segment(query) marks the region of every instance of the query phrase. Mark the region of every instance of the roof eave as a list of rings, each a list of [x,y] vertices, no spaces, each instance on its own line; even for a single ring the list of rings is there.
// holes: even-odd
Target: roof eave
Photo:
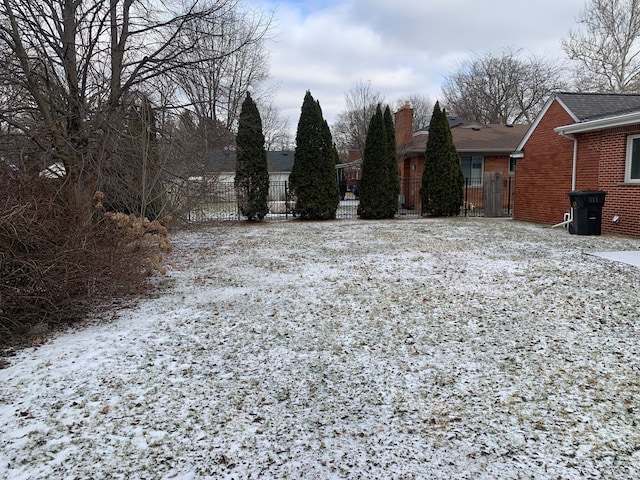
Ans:
[[[485,155],[496,154],[504,155],[505,154],[510,154],[514,151],[514,147],[506,147],[504,148],[490,148],[486,149],[480,148],[471,148],[457,149],[458,153],[481,153]]]
[[[559,93],[555,93],[551,95],[537,116],[534,120],[516,148],[516,151],[523,151],[525,145],[528,141],[531,136],[538,126],[542,119],[544,117],[554,101],[557,101],[560,106],[576,121],[578,120],[575,115],[559,97]]]
[[[583,133],[611,128],[626,126],[636,124],[640,124],[640,111],[632,112],[632,113],[599,119],[562,126],[554,128],[554,131],[559,134],[566,134]]]

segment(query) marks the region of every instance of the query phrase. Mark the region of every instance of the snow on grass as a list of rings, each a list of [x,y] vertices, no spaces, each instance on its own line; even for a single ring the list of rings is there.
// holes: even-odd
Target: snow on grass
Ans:
[[[588,255],[596,251],[640,250],[639,240],[613,236],[572,236],[565,231],[505,220],[452,218],[439,220],[302,222],[223,225],[175,235],[174,268],[158,282],[159,294],[119,314],[119,320],[62,334],[38,348],[21,351],[0,374],[0,479],[78,478],[177,479],[311,478],[478,479],[509,478],[640,478],[640,268]]]

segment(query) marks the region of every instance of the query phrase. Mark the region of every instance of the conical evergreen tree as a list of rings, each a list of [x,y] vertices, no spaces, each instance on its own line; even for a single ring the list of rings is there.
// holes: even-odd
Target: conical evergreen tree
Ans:
[[[375,219],[388,218],[396,213],[391,208],[394,192],[390,189],[389,164],[389,145],[381,106],[378,104],[375,114],[371,118],[367,132],[363,157],[362,176],[359,187],[359,196],[358,215],[364,219]]]
[[[425,155],[425,167],[422,178],[422,186],[420,192],[422,199],[422,213],[435,216],[451,216],[458,215],[463,198],[463,178],[459,158],[455,148],[445,110],[441,110],[438,102],[436,102],[431,119]]]
[[[389,217],[393,219],[398,210],[398,199],[401,191],[400,184],[400,174],[398,164],[396,146],[394,125],[390,108],[387,104],[383,115],[387,143],[388,147],[389,183]]]
[[[235,187],[241,214],[249,220],[262,220],[268,212],[269,177],[266,151],[264,147],[264,137],[261,118],[257,106],[248,92],[242,104],[236,140],[236,164]]]
[[[296,137],[296,144],[294,164],[289,178],[291,191],[296,198],[294,213],[302,219],[334,219],[340,199],[335,167],[336,161],[336,152],[329,127],[323,117],[319,102],[315,101],[308,90],[303,101]]]

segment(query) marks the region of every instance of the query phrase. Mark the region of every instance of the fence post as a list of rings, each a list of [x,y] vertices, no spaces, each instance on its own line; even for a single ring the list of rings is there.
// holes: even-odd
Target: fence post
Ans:
[[[289,196],[288,187],[288,183],[285,179],[284,183],[285,203],[285,218],[288,219],[289,206]]]
[[[465,181],[464,200],[464,216],[467,217],[468,199],[469,177],[465,177]]]
[[[511,215],[512,214],[511,209],[511,185],[513,177],[509,176],[507,179],[507,188],[508,192],[507,207],[507,215]]]

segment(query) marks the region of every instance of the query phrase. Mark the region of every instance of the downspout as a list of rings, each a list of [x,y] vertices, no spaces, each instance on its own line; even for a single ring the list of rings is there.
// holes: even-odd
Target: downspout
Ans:
[[[573,151],[572,168],[572,172],[571,191],[576,191],[577,167],[578,141],[575,136],[567,135],[562,131],[558,134],[563,137],[573,141],[574,145]],[[560,223],[552,226],[554,227],[558,227],[567,225],[573,222],[574,210],[572,205],[570,213],[570,218]]]

